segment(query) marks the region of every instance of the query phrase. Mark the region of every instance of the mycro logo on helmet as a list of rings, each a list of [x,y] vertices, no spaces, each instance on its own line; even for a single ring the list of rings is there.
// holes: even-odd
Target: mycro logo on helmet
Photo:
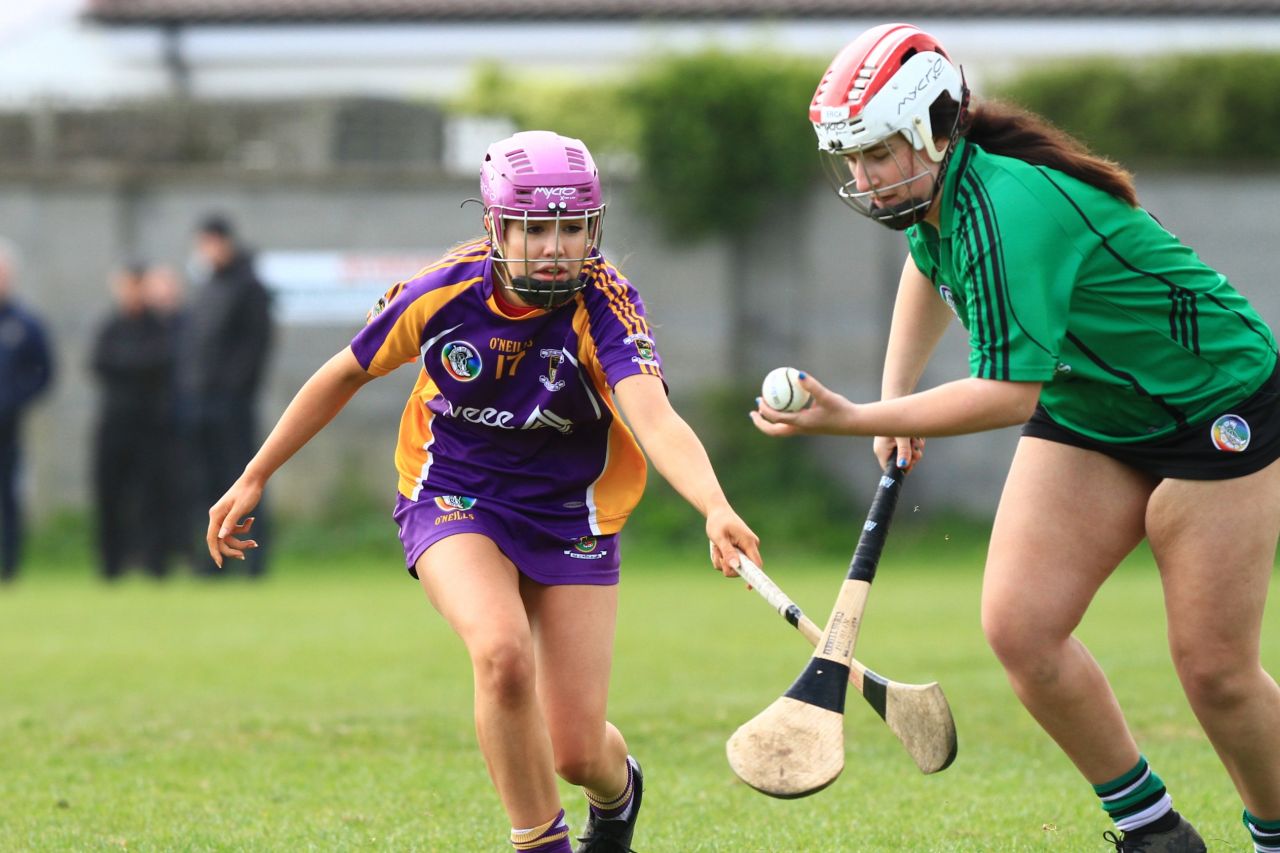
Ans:
[[[577,194],[577,188],[571,187],[537,187],[532,191],[535,196],[541,194],[549,197],[568,198],[574,198]]]
[[[919,95],[942,77],[945,69],[944,61],[941,57],[937,57],[909,93],[900,100],[898,104],[897,113],[901,114],[905,106],[915,100]]]

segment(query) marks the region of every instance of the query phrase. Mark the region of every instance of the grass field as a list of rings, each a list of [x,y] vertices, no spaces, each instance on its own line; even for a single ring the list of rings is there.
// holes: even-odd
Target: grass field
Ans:
[[[20,583],[0,591],[0,844],[3,850],[351,850],[502,851],[508,829],[473,740],[468,666],[461,648],[390,553],[385,560],[363,558],[306,563],[281,556],[272,577],[257,584],[180,579],[161,585],[138,579],[108,587],[91,580],[89,569],[43,572],[33,565]],[[938,535],[890,542],[870,601],[857,656],[899,682],[941,681],[959,726],[959,759],[943,773],[924,777],[861,698],[850,696],[845,771],[833,786],[805,800],[773,801],[738,783],[724,760],[724,739],[787,688],[809,654],[803,639],[738,582],[720,580],[697,555],[631,553],[625,567],[611,713],[645,767],[648,787],[636,845],[640,851],[1103,851],[1106,821],[1090,790],[1016,702],[981,636],[977,617],[982,549]],[[1182,699],[1166,654],[1157,578],[1148,558],[1132,558],[1105,588],[1080,633],[1110,673],[1148,757],[1215,850],[1247,850],[1239,802]],[[846,566],[840,558],[785,561],[775,553],[767,569],[821,623]],[[563,789],[572,827],[580,830],[585,808],[580,791]],[[1280,626],[1273,607],[1265,640],[1273,672]]]

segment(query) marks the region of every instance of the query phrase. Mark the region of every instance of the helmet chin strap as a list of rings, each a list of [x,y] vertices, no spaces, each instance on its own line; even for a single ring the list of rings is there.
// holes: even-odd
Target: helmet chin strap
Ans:
[[[923,201],[916,199],[908,199],[896,204],[871,206],[868,210],[867,214],[869,218],[893,230],[902,231],[923,220],[933,200]]]
[[[526,276],[511,276],[510,281],[511,289],[525,301],[536,307],[549,309],[559,307],[569,302],[582,287],[583,283],[581,279],[570,281],[545,281]]]

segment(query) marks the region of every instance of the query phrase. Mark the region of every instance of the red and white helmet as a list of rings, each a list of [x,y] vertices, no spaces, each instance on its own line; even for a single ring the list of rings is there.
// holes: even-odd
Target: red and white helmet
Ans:
[[[934,130],[929,109],[942,94],[948,94],[962,110],[968,96],[962,73],[936,38],[910,24],[896,23],[878,26],[866,31],[838,53],[822,77],[810,105],[810,118],[818,138],[820,151],[840,159],[885,142],[896,133],[904,136],[918,156],[921,151],[934,163],[942,162],[951,146],[949,142],[939,147],[934,138],[940,135],[953,140],[958,126]],[[896,228],[902,222],[888,222],[899,214],[877,215],[869,198],[858,199],[850,175],[845,163],[828,170],[842,199],[862,212]],[[904,174],[904,184],[917,180],[923,173]]]
[[[525,263],[529,260],[527,247],[520,258],[504,252],[505,223],[514,220],[581,220],[587,231],[586,247],[580,254],[560,257],[558,244],[555,261],[584,264],[583,273],[569,282],[549,285],[533,279],[512,277],[512,287],[531,304],[550,307],[563,304],[586,285],[587,265],[598,254],[605,208],[599,174],[591,154],[581,140],[563,136],[550,131],[524,131],[494,143],[487,149],[480,171],[480,186],[486,224],[494,250],[494,261],[500,264]]]
[[[936,163],[944,154],[936,148],[928,109],[944,91],[958,103],[962,100],[964,84],[961,74],[937,39],[912,25],[899,23],[878,26],[863,33],[836,56],[819,83],[810,107],[810,119],[818,136],[820,148],[830,152],[858,150],[896,133],[904,134],[916,150],[925,150]]]

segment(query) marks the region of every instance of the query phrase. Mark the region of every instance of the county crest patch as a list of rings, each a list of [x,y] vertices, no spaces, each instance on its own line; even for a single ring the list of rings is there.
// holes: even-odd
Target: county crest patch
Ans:
[[[456,495],[441,495],[435,497],[435,504],[442,510],[470,510],[476,503],[476,498]]]
[[[478,350],[466,341],[459,340],[446,343],[441,349],[441,362],[451,377],[462,382],[468,382],[478,377],[482,369],[482,363]]]
[[[1237,453],[1245,450],[1249,445],[1251,438],[1251,431],[1247,422],[1237,415],[1227,414],[1216,419],[1211,428],[1211,439],[1215,447],[1220,451]]]

